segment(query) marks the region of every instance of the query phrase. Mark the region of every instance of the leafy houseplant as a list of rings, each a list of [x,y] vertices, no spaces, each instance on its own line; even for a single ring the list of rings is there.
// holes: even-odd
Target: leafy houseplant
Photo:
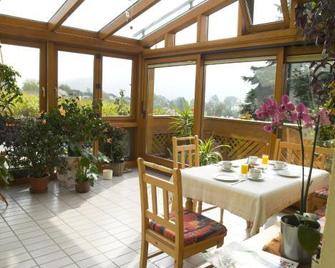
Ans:
[[[10,66],[3,64],[0,63],[0,115],[3,116],[7,116],[12,114],[12,109],[15,104],[16,103],[21,100],[22,93],[21,92],[17,84],[17,80],[16,79],[20,76],[18,72],[17,72]]]
[[[193,132],[194,119],[193,112],[189,104],[185,101],[184,100],[183,109],[175,108],[176,112],[177,112],[177,116],[173,117],[172,118],[169,129],[173,131],[176,135],[180,137],[191,136]]]
[[[300,138],[301,150],[302,182],[299,213],[295,215],[284,216],[282,219],[282,227],[283,223],[297,228],[297,236],[301,245],[305,252],[301,254],[301,262],[306,262],[310,261],[311,254],[315,252],[320,242],[321,236],[318,230],[319,225],[316,219],[306,214],[307,200],[311,183],[312,172],[313,168],[315,152],[320,126],[326,125],[330,124],[328,111],[323,108],[314,112],[309,111],[302,102],[296,106],[290,101],[288,96],[284,95],[280,104],[278,104],[271,98],[266,101],[256,112],[257,117],[260,119],[265,119],[270,118],[272,122],[264,127],[265,131],[270,132],[275,131],[279,128],[286,122],[290,122],[296,124],[298,128]],[[314,138],[310,166],[306,182],[305,180],[305,153],[304,146],[303,127],[314,129]],[[299,256],[289,256],[290,252],[285,250],[285,241],[282,249],[288,258],[299,258]],[[285,234],[282,240],[286,239]]]
[[[23,166],[28,167],[31,187],[31,192],[43,192],[47,191],[48,181],[49,176],[55,171],[55,168],[61,168],[63,163],[60,156],[63,151],[62,139],[54,133],[52,128],[46,119],[38,119],[28,118],[21,121],[20,126],[17,126],[19,129],[18,139],[12,142],[12,147],[8,148],[7,154],[11,164],[13,163],[16,166]]]
[[[231,147],[227,145],[223,145],[215,146],[215,141],[213,137],[211,137],[205,140],[200,140],[199,148],[200,160],[200,165],[202,166],[216,163],[222,160],[222,156],[220,152],[220,149],[225,148],[229,148]]]
[[[94,156],[86,151],[83,151],[82,154],[79,164],[76,176],[76,183],[75,188],[78,193],[85,193],[89,191],[90,190],[90,186],[94,186],[94,182],[97,178],[98,173],[98,169],[96,164],[97,160]]]

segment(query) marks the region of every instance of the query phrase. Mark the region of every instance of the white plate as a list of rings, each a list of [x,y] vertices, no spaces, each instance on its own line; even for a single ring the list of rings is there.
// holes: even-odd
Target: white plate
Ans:
[[[254,178],[253,178],[249,175],[247,176],[248,180],[259,182],[263,181],[265,180],[261,177],[257,178],[258,179]]]
[[[287,166],[281,168],[277,168],[273,166],[273,170],[277,171],[287,169]]]
[[[237,177],[232,177],[224,175],[217,175],[213,178],[216,180],[224,182],[235,182],[241,180]]]
[[[299,173],[295,171],[291,171],[287,169],[285,169],[278,171],[277,174],[284,177],[293,178],[297,178],[301,177],[300,173]]]

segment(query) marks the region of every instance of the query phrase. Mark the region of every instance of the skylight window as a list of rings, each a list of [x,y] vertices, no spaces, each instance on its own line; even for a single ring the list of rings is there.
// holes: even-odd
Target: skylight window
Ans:
[[[95,31],[98,31],[115,18],[135,3],[138,2],[135,0],[87,0],[82,3],[70,17],[65,21],[63,25],[71,27],[78,28]]]
[[[0,0],[0,14],[7,15],[24,18],[34,20],[46,22],[53,16],[62,5],[66,1],[64,0],[7,0]]]
[[[271,23],[269,22],[282,21],[283,17],[280,0],[266,0],[268,1],[260,0],[254,0],[253,22],[254,26],[256,24]]]
[[[141,39],[146,36],[155,31],[167,23],[175,19],[189,10],[200,4],[206,0],[162,0],[138,17],[131,21],[117,32],[114,34],[117,35],[122,36],[130,38]],[[131,9],[130,11],[130,20],[131,18]]]
[[[188,44],[192,43],[196,43],[197,39],[197,24],[195,23],[190,26],[189,26],[182,30],[177,33],[176,32],[175,40],[175,44],[178,45]]]
[[[214,40],[228,38],[237,36],[238,22],[238,0],[236,2],[227,6],[220,10],[214,13],[209,16],[208,33],[208,40]]]

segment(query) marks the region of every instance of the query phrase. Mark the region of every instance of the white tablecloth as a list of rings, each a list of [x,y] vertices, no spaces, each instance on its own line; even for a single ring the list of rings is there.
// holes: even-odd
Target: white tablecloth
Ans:
[[[214,177],[219,174],[226,174],[226,176],[240,176],[240,167],[234,168],[234,172],[223,172],[219,165],[207,165],[209,166],[195,167],[181,170],[182,178],[183,196],[205,202],[225,209],[253,223],[250,233],[252,235],[256,234],[261,226],[265,223],[268,218],[300,200],[301,178],[288,178],[279,176],[270,164],[268,168],[263,174],[264,181],[256,182],[248,180],[237,184],[215,180]],[[310,189],[311,192],[328,185],[329,177],[329,173],[323,170],[313,169],[312,176],[312,183]],[[301,173],[301,166],[289,165],[288,168]],[[238,160],[232,162],[239,165],[246,160]],[[307,175],[310,168],[305,168],[305,179],[307,182]]]

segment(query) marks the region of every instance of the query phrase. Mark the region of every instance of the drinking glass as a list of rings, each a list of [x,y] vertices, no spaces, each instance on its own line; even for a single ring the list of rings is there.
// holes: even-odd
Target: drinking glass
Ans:
[[[246,175],[247,175],[249,167],[249,165],[247,164],[242,164],[241,167],[241,174]]]
[[[267,165],[269,162],[269,155],[263,154],[262,157],[262,163],[263,165]]]

